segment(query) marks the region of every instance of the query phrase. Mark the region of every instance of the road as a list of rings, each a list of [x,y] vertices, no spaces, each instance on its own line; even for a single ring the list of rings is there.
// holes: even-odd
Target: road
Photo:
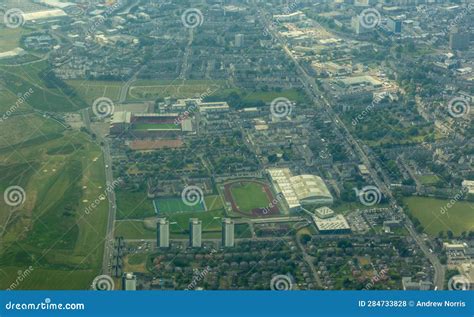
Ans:
[[[265,24],[272,38],[278,42],[286,54],[293,62],[299,74],[307,93],[315,104],[323,104],[323,108],[337,128],[342,131],[342,133],[361,160],[364,165],[368,168],[375,184],[379,189],[391,202],[391,206],[399,211],[406,224],[409,233],[425,255],[430,261],[435,271],[434,284],[438,290],[442,290],[444,286],[444,277],[445,271],[438,258],[435,254],[431,253],[424,242],[413,228],[410,220],[406,218],[403,209],[399,207],[390,189],[390,179],[378,164],[376,159],[369,159],[369,155],[365,151],[359,143],[352,135],[343,122],[334,111],[333,108],[322,92],[318,90],[313,78],[307,74],[306,70],[301,66],[299,62],[288,47],[284,40],[272,26],[270,19],[262,13],[260,17]],[[381,174],[380,178],[377,171]]]
[[[106,182],[107,194],[109,207],[108,210],[108,216],[106,233],[104,243],[105,243],[102,266],[102,270],[103,274],[109,274],[110,276],[111,271],[109,267],[114,248],[114,229],[116,214],[116,198],[113,183],[114,185],[112,166],[112,158],[110,152],[110,146],[106,138],[102,137],[100,133],[96,133],[92,128],[90,123],[89,108],[81,110],[84,126],[88,131],[97,135],[97,139],[101,145],[104,158],[104,163]]]
[[[104,158],[105,167],[106,185],[110,190],[108,190],[108,196],[109,208],[107,226],[103,259],[103,263],[102,270],[103,274],[111,274],[109,264],[111,260],[113,254],[114,246],[114,229],[116,214],[116,199],[113,182],[112,160],[110,152],[110,146],[107,140],[103,139],[102,141],[104,145],[102,147]]]

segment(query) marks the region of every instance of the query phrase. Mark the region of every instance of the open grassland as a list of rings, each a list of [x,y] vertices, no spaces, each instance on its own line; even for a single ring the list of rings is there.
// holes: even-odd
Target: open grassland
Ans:
[[[85,212],[89,204],[105,191],[104,165],[100,148],[89,141],[86,135],[78,132],[65,131],[57,124],[40,122],[39,126],[16,125],[9,126],[8,134],[16,137],[15,144],[0,151],[0,170],[6,171],[0,175],[1,193],[9,186],[21,186],[26,193],[24,204],[14,210],[0,199],[0,270],[6,271],[9,277],[0,279],[0,287],[7,288],[15,281],[17,275],[8,273],[32,267],[32,273],[16,288],[21,289],[87,289],[95,276],[99,273],[101,265],[108,208],[107,201],[102,201],[95,209]],[[21,124],[22,117],[11,117],[12,123]],[[0,135],[6,135],[4,126],[0,125]],[[21,129],[31,132],[20,134]],[[15,136],[17,132],[24,137]],[[53,133],[56,137],[48,138]],[[4,144],[9,140],[1,140]]]
[[[12,50],[13,49],[19,47],[20,41],[21,36],[29,33],[32,31],[22,28],[7,28],[3,27],[1,28],[0,29],[0,42],[1,44],[0,49],[0,53]]]
[[[95,99],[102,97],[106,97],[114,101],[118,101],[120,96],[120,92],[121,88],[124,84],[124,82],[118,81],[101,81],[79,80],[67,80],[67,84],[74,88],[80,97],[85,100],[88,104],[92,104]]]
[[[0,65],[0,72],[6,75],[2,85],[1,96],[0,111],[6,112],[15,103],[19,96],[23,95],[29,91],[33,91],[26,99],[26,104],[38,110],[63,112],[72,111],[87,107],[88,105],[72,88],[57,80],[53,79],[52,72],[48,68],[46,61],[41,61],[21,66],[10,66]]]
[[[171,97],[178,98],[188,98],[206,96],[222,87],[223,82],[206,80],[188,80],[184,81],[180,80],[167,81],[163,80],[140,80],[133,83],[128,92],[127,101],[132,101],[151,100],[159,98]]]
[[[408,206],[409,212],[419,220],[428,234],[434,236],[438,235],[439,231],[452,231],[455,236],[459,236],[462,232],[467,231],[474,230],[474,202],[456,201],[451,208],[448,208],[448,204],[450,200],[420,197],[410,197],[403,200]]]
[[[274,99],[279,98],[286,98],[293,102],[299,103],[308,102],[306,94],[295,89],[291,89],[279,91],[252,91],[236,88],[227,88],[225,89],[220,89],[216,91],[211,95],[215,98],[224,100],[228,98],[230,94],[236,94],[240,96],[243,101],[248,102],[252,102],[261,101],[267,103],[271,103]]]
[[[142,192],[132,192],[124,190],[116,192],[117,206],[117,219],[143,219],[147,217],[150,217],[155,215],[154,207],[152,201],[147,197],[146,193]]]

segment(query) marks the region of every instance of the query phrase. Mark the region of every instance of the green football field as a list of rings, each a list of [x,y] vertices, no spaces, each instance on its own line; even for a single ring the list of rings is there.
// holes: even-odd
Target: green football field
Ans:
[[[458,201],[448,207],[450,200],[420,197],[410,197],[403,200],[408,206],[410,212],[420,221],[424,228],[426,233],[435,237],[440,231],[452,231],[455,236],[459,236],[463,232],[473,230],[474,226],[474,202]]]
[[[182,126],[171,123],[170,124],[158,123],[153,124],[145,123],[140,123],[138,124],[134,124],[134,129],[137,130],[148,130],[152,129],[157,130],[180,130]]]
[[[197,204],[193,206],[189,206],[184,203],[181,198],[159,198],[154,201],[158,214],[163,215],[184,212],[202,212],[206,211],[206,209],[204,201]]]
[[[232,185],[231,189],[231,193],[239,209],[243,212],[250,212],[256,208],[263,208],[269,206],[270,202],[268,198],[266,193],[261,185],[257,183],[253,182],[240,182]]]

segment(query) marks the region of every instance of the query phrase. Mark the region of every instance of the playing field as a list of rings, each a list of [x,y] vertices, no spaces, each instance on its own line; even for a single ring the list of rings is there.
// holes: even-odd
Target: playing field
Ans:
[[[454,203],[451,208],[446,207],[450,201],[441,199],[418,197],[411,197],[404,200],[408,206],[409,210],[421,223],[429,235],[436,236],[441,231],[452,231],[455,236],[459,236],[464,231],[474,230],[474,202],[459,201]]]
[[[251,182],[242,182],[231,186],[231,192],[233,197],[237,203],[237,207],[244,212],[249,212],[256,208],[262,208],[268,205],[270,202],[263,188],[260,184]]]
[[[141,123],[137,124],[137,123],[132,127],[136,130],[181,130],[181,126],[171,123],[172,124],[166,123]]]
[[[176,80],[171,81],[169,80],[139,80],[133,83],[135,84],[129,89],[127,99],[129,101],[135,101],[155,99],[159,97],[165,97],[169,96],[177,98],[185,98],[198,97],[215,91],[224,84],[220,81],[204,80],[188,80],[184,81]]]
[[[181,198],[159,198],[154,200],[155,206],[159,215],[165,215],[177,213],[190,212],[202,212],[206,211],[205,200],[195,205],[191,206],[185,204]]]
[[[274,200],[272,194],[268,185],[258,181],[233,181],[235,182],[228,183],[224,185],[224,194],[226,202],[231,206],[233,211],[239,214],[257,216],[262,216],[279,213],[278,206],[270,204]]]

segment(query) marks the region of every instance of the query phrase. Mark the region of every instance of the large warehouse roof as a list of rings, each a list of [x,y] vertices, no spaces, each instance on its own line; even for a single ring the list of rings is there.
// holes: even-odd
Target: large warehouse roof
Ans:
[[[288,168],[274,168],[266,170],[270,176],[275,189],[278,193],[282,193],[290,209],[299,208],[301,204],[324,203],[332,203],[333,198],[324,182],[320,177],[313,175],[305,175],[293,176],[291,172]]]
[[[293,187],[297,196],[300,201],[306,201],[310,202],[311,200],[320,199],[331,199],[332,201],[332,196],[329,191],[324,182],[320,177],[313,175],[298,175],[300,176],[295,176],[290,179]]]

